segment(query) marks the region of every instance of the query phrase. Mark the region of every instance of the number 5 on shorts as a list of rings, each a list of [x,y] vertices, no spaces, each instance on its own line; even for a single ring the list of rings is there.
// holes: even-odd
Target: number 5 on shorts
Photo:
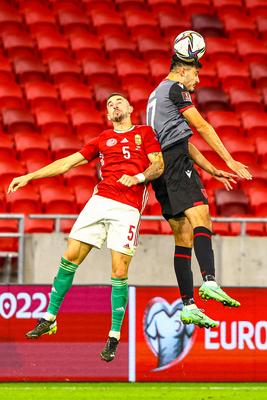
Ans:
[[[134,225],[130,225],[129,230],[128,237],[126,238],[130,241],[133,239],[135,232],[134,232],[136,228]]]

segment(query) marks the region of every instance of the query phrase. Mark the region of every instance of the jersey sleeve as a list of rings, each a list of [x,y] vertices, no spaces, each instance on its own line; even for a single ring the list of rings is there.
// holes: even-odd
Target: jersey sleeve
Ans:
[[[194,106],[192,102],[191,96],[189,92],[186,88],[182,88],[178,83],[176,83],[171,86],[169,94],[170,99],[178,108],[178,109],[181,113],[185,111],[187,109]]]
[[[146,154],[148,154],[154,152],[161,152],[161,148],[159,143],[156,137],[156,134],[152,128],[153,127],[147,126],[145,128],[144,126],[143,139],[143,144]]]
[[[99,153],[99,138],[97,137],[88,142],[79,152],[89,161],[90,161],[98,157]]]

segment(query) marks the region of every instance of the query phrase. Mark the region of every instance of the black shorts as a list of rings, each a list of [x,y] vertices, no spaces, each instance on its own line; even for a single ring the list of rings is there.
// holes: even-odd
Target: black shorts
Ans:
[[[163,156],[165,169],[163,175],[156,180],[152,181],[152,185],[155,192],[156,197],[160,204],[162,209],[162,213],[165,219],[182,216],[185,210],[198,205],[208,204],[208,200],[207,195],[198,173],[193,166],[194,164],[189,155],[188,148],[188,140],[185,140],[163,151]]]

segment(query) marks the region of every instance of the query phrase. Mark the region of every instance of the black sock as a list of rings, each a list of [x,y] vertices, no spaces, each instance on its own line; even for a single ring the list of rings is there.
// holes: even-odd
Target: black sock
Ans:
[[[211,239],[212,233],[207,227],[199,226],[194,229],[193,232],[194,244],[194,248],[195,254],[199,264],[202,276],[204,281],[209,280],[215,280],[214,254],[212,248],[212,244]]]
[[[192,304],[194,303],[193,296],[193,276],[191,268],[191,257],[192,249],[190,248],[179,246],[175,246],[174,265],[175,272],[182,300],[185,305]]]

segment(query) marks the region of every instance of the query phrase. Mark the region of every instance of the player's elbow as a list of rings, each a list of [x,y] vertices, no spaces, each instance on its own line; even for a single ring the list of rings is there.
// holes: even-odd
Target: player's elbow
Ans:
[[[164,171],[164,164],[163,160],[158,163],[158,169],[157,167],[158,171],[158,177],[162,175]]]

